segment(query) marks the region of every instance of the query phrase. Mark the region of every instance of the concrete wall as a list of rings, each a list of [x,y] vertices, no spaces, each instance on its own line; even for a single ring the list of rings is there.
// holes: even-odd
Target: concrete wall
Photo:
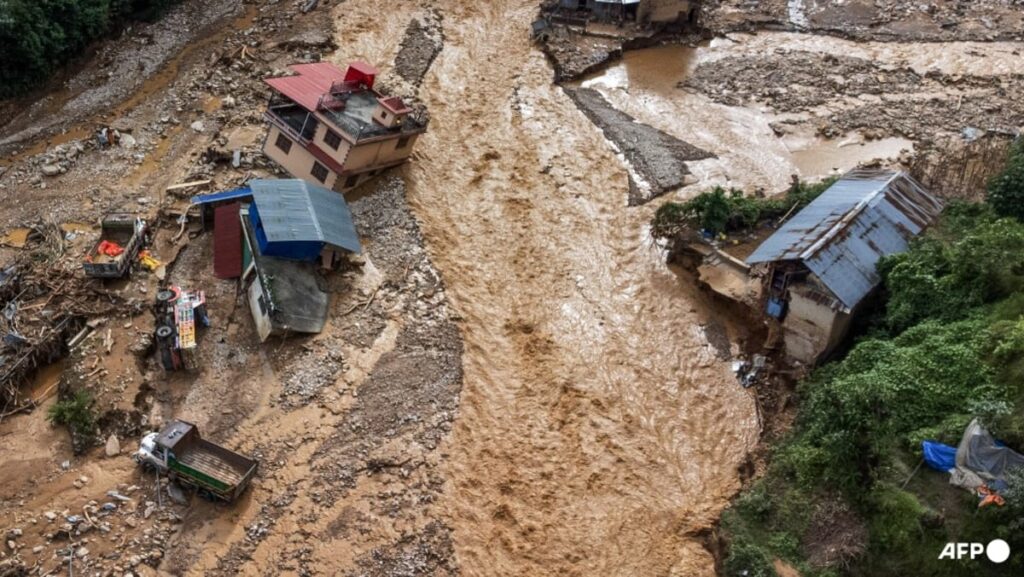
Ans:
[[[697,6],[693,0],[641,0],[637,13],[637,18],[640,22],[657,24],[674,22],[680,19],[685,22],[689,11]]]
[[[806,364],[814,364],[840,344],[849,327],[851,315],[840,311],[809,297],[798,287],[793,287],[789,292],[789,305],[787,314],[782,324],[787,356]]]
[[[349,153],[345,168],[355,172],[360,172],[375,167],[397,163],[409,157],[415,145],[418,135],[413,135],[408,138],[407,145],[402,148],[397,147],[399,140],[398,138],[366,143],[360,143],[353,147]]]
[[[286,153],[276,146],[277,137],[281,132],[276,125],[270,124],[268,134],[264,144],[263,150],[266,155],[281,166],[294,177],[306,180],[315,184],[321,184],[317,179],[313,177],[311,172],[315,158],[311,153],[302,147],[300,143],[293,141],[290,150]],[[328,176],[322,185],[328,188],[334,188],[338,175],[328,168]],[[286,133],[285,137],[291,139]]]

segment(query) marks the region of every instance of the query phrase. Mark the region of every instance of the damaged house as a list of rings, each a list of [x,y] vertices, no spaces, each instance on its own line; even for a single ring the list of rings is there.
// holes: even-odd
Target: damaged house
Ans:
[[[373,89],[378,71],[364,62],[353,62],[344,73],[330,62],[290,65],[295,75],[264,79],[274,92],[264,116],[270,126],[262,151],[292,175],[340,192],[351,188],[391,167],[401,164],[409,159],[418,136],[426,131],[426,121],[399,97],[384,95]]]
[[[814,364],[832,352],[844,337],[855,313],[881,281],[875,266],[882,257],[906,251],[910,241],[936,220],[944,205],[905,172],[874,169],[858,169],[848,173],[766,239],[746,260],[746,264],[764,269],[765,313],[781,322],[787,355],[800,362]]]
[[[270,336],[292,332],[317,333],[322,330],[328,316],[329,294],[325,292],[319,270],[333,268],[346,253],[361,253],[361,247],[349,209],[341,195],[302,180],[251,180],[248,185],[251,190],[251,203],[241,207],[240,214],[242,229],[242,282],[261,342]]]

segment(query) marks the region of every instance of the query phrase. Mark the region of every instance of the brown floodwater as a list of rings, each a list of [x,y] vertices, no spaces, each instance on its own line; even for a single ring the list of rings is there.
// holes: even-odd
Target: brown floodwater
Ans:
[[[444,3],[445,48],[431,68],[421,92],[432,112],[432,125],[417,147],[417,160],[409,169],[411,202],[422,223],[428,248],[449,289],[465,339],[463,394],[455,429],[447,444],[447,505],[459,566],[465,575],[712,575],[714,561],[695,534],[711,525],[740,485],[737,469],[759,437],[754,402],[716,355],[705,331],[708,313],[670,270],[644,230],[654,207],[628,208],[626,170],[604,138],[552,81],[551,67],[529,41],[528,30],[537,5],[533,0],[501,0],[489,3]],[[673,62],[674,70],[662,74],[666,90],[686,68],[686,62]]]

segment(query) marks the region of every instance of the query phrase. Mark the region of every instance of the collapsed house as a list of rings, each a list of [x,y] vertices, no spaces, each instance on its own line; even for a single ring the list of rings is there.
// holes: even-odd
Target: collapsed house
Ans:
[[[926,191],[905,172],[874,169],[856,169],[846,174],[816,199],[785,223],[746,259],[746,264],[764,269],[762,290],[765,314],[781,322],[787,356],[803,363],[814,364],[834,350],[846,334],[853,317],[881,280],[875,267],[882,257],[906,251],[910,241],[936,220],[943,207],[941,201]]]
[[[425,132],[427,123],[424,115],[416,113],[398,96],[385,96],[373,88],[378,71],[364,62],[353,62],[344,73],[330,62],[290,65],[296,75],[266,78],[266,82],[274,91],[264,118],[271,124],[262,148],[264,153],[296,178],[308,180],[337,191],[348,190],[389,168],[404,163],[409,159],[418,136]]]
[[[318,268],[334,268],[346,253],[361,253],[361,247],[351,215],[343,197],[325,188],[297,180],[254,180],[249,182],[252,202],[241,206],[236,216],[241,224],[241,278],[260,339],[265,341],[269,336],[290,333],[317,333],[322,330],[328,315],[329,298],[322,286]]]

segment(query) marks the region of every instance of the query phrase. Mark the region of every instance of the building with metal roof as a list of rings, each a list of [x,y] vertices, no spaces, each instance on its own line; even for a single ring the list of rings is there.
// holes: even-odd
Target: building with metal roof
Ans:
[[[362,251],[351,213],[342,195],[303,180],[295,179],[257,179],[249,182],[252,198],[249,215],[260,251],[265,256],[304,261],[314,261],[322,257],[325,250],[341,250],[357,253]]]
[[[270,125],[263,152],[295,177],[310,180],[339,191],[350,189],[387,168],[401,164],[409,159],[416,138],[426,130],[426,117],[416,112],[399,97],[381,94],[374,86],[378,71],[371,65],[359,61],[351,63],[345,71],[328,62],[290,65],[291,75],[266,78],[265,82],[272,90],[271,100],[264,117]]]
[[[783,321],[789,355],[810,363],[832,349],[844,335],[851,315],[881,281],[876,265],[882,257],[906,251],[911,241],[937,219],[944,205],[905,172],[880,169],[856,169],[846,174],[806,207],[785,223],[746,259],[747,265],[768,265],[766,313]]]

